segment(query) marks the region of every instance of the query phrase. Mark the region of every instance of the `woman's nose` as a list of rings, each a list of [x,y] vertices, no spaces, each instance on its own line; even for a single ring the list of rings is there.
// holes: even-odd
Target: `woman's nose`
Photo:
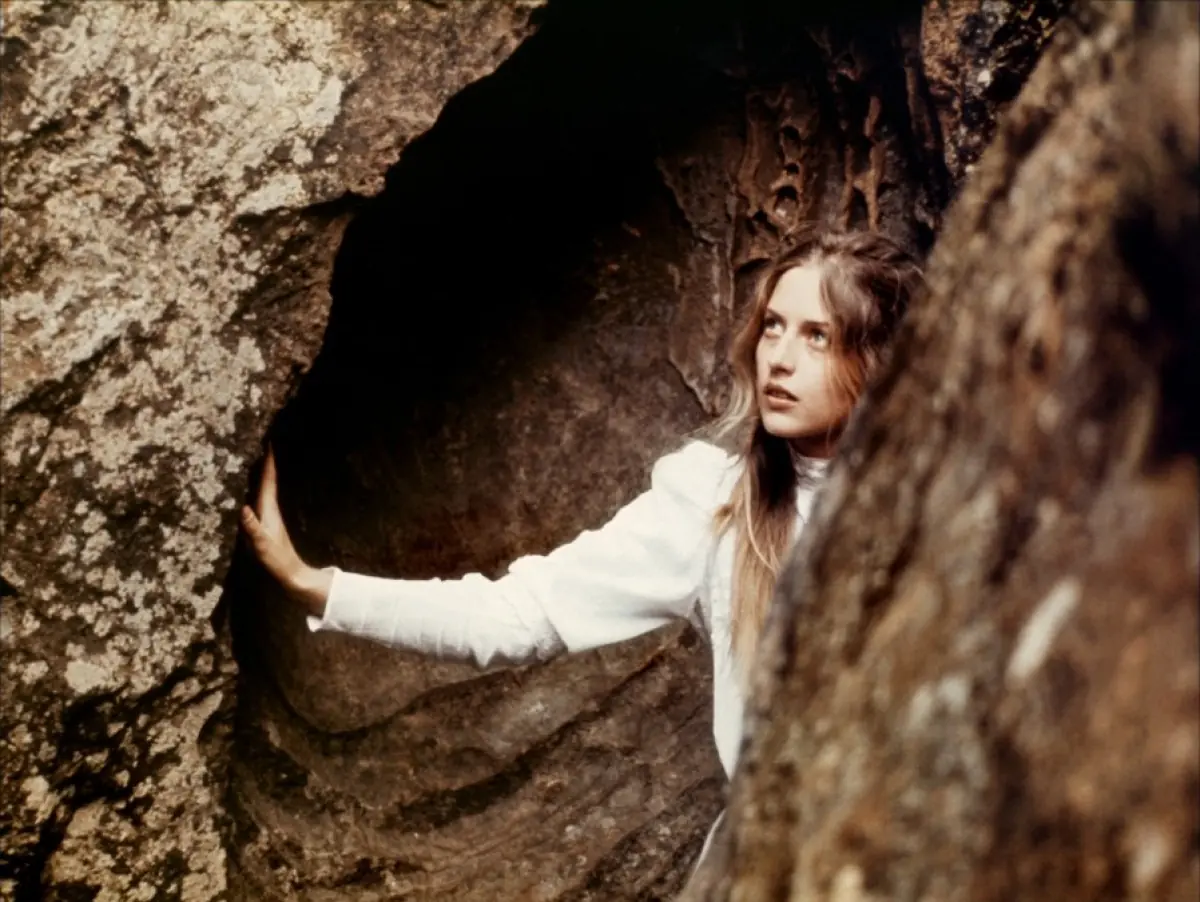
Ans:
[[[793,346],[791,338],[785,337],[774,343],[768,358],[768,362],[772,370],[782,371],[790,374],[794,368],[792,357]]]

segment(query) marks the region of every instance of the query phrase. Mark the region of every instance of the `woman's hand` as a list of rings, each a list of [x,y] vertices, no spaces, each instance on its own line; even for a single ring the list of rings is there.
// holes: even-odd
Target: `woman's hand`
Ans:
[[[278,581],[288,594],[298,601],[311,613],[317,616],[323,615],[332,579],[330,572],[313,568],[302,560],[295,550],[283,520],[278,503],[276,473],[273,450],[268,448],[255,510],[246,504],[242,510],[242,526],[257,558],[267,571]]]

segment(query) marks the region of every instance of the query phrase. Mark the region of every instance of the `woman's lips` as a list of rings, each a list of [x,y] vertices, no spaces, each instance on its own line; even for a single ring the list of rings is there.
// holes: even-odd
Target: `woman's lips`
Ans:
[[[784,389],[774,386],[770,386],[764,390],[763,395],[765,402],[769,407],[776,408],[782,408],[792,406],[798,399]]]

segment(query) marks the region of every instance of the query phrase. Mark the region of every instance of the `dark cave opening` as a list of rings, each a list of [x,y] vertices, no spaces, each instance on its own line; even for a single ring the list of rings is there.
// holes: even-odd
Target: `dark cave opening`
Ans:
[[[543,9],[538,30],[496,72],[453,97],[432,129],[409,146],[387,176],[386,187],[350,223],[335,265],[330,319],[320,356],[275,429],[281,467],[324,474],[297,502],[315,553],[372,568],[387,566],[403,549],[408,571],[421,577],[471,567],[496,568],[518,551],[567,537],[565,521],[484,546],[460,538],[464,529],[500,536],[487,517],[512,519],[513,504],[501,509],[475,490],[450,519],[437,513],[452,483],[493,481],[466,461],[454,481],[431,474],[428,452],[455,437],[486,449],[512,439],[505,417],[536,416],[512,411],[517,394],[545,389],[543,429],[585,430],[588,442],[539,436],[541,466],[567,471],[599,468],[626,436],[661,445],[666,433],[686,431],[706,418],[666,359],[681,268],[704,225],[690,221],[657,162],[665,155],[681,156],[700,173],[683,191],[730,191],[744,141],[747,96],[774,92],[790,80],[811,84],[827,139],[865,161],[870,144],[848,124],[869,116],[867,93],[848,80],[838,46],[855,44],[895,65],[870,77],[898,109],[905,104],[893,32],[920,7],[894,7],[865,30],[843,10],[801,10],[780,1],[707,3],[562,0]],[[362,510],[382,510],[387,503],[427,525],[402,541],[379,522],[362,542],[332,544],[334,536],[362,533]],[[574,367],[589,375],[545,383],[564,347],[587,330],[609,332],[589,344],[580,340]],[[806,185],[827,197],[841,194],[841,160],[805,177]],[[802,213],[796,181],[776,187],[767,209],[782,217]],[[619,373],[640,356],[658,357],[658,368],[641,358],[637,383],[660,382],[657,392],[629,392]],[[627,480],[650,459],[636,450],[630,464],[608,463],[608,477]],[[865,225],[866,201],[858,187],[849,193],[848,225]],[[779,234],[761,215],[745,218],[757,241]],[[613,435],[614,408],[642,426]],[[778,139],[784,162],[797,137],[789,124]],[[807,27],[818,18],[831,40],[819,47]],[[697,143],[720,133],[724,146]],[[928,241],[919,221],[915,242]],[[615,495],[591,513],[611,509]],[[652,422],[672,423],[665,433]]]
[[[335,265],[330,318],[320,354],[272,429],[284,514],[299,552],[313,564],[408,578],[451,577],[472,569],[496,574],[517,555],[544,551],[605,520],[645,482],[651,461],[709,418],[705,392],[723,379],[723,360],[710,332],[727,330],[730,311],[706,294],[705,269],[752,270],[756,252],[778,239],[781,220],[826,211],[842,193],[848,153],[862,166],[872,150],[854,130],[869,111],[868,91],[899,92],[896,109],[905,111],[895,16],[911,22],[916,5],[862,28],[834,18],[822,45],[807,28],[812,13],[783,2],[694,4],[558,0],[542,10],[538,28],[496,72],[453,96],[432,128],[406,148],[379,196],[364,202],[347,229]],[[695,642],[647,662],[637,650],[607,664],[565,664],[555,673],[475,673],[466,665],[412,662],[368,642],[309,637],[298,613],[245,567],[230,576],[232,631],[240,669],[231,786],[240,831],[257,835],[260,805],[283,808],[297,825],[325,817],[321,806],[368,803],[385,808],[396,830],[415,821],[419,801],[487,787],[550,736],[521,737],[512,760],[492,758],[488,739],[472,735],[460,712],[485,722],[500,701],[551,684],[575,713],[604,702],[605,720],[631,719],[638,682],[665,679],[688,725],[663,717],[662,729],[696,731],[694,796],[670,801],[681,823],[710,824],[721,791],[708,723],[692,713],[707,709],[707,651]],[[333,796],[275,793],[264,742],[307,770],[343,781]],[[865,88],[829,71],[849,45],[884,60]],[[607,765],[617,782],[655,781],[652,767],[624,752]],[[690,825],[679,835],[667,883],[676,882],[704,835]],[[752,117],[781,120],[766,146],[750,133]],[[658,844],[644,811],[629,822],[630,834]],[[262,884],[265,866],[238,852],[247,881]],[[556,743],[589,729],[569,721],[553,727]],[[432,718],[437,730],[406,734],[408,717]],[[382,847],[402,849],[388,829],[366,826]],[[758,206],[731,207],[738,192],[756,194]],[[862,225],[863,202],[844,211],[850,224]],[[507,783],[516,794],[531,777],[523,771]],[[386,763],[356,764],[380,747]],[[807,144],[823,146],[800,164]],[[801,101],[819,108],[807,120]]]
[[[497,567],[516,549],[512,545],[471,552],[425,498],[453,491],[421,458],[454,431],[486,450],[513,437],[502,421],[519,391],[546,391],[547,420],[573,419],[596,446],[606,441],[605,419],[614,404],[635,418],[674,420],[685,429],[696,424],[685,389],[665,359],[665,331],[669,326],[670,267],[681,259],[691,235],[655,163],[716,119],[727,121],[739,114],[744,84],[721,69],[721,56],[733,57],[727,9],[704,16],[675,16],[681,5],[551,4],[537,31],[495,74],[465,89],[448,103],[434,128],[409,146],[387,177],[385,192],[367,204],[348,228],[335,265],[331,314],[322,353],[277,427],[281,467],[325,474],[306,499],[330,536],[359,530],[337,511],[376,507],[385,495],[426,524],[425,535],[402,542],[409,572],[430,575],[465,566]],[[643,360],[673,410],[655,412],[652,395],[636,408],[606,372],[647,354],[659,357],[657,367]],[[543,369],[552,371],[569,334],[593,361],[576,360],[578,395],[573,401],[565,384],[547,387]],[[485,502],[476,496],[464,516],[486,532]],[[397,551],[397,542],[377,533],[367,541],[387,554]],[[369,552],[339,546],[369,567],[386,565]],[[543,465],[563,467],[567,459],[556,455]],[[588,343],[580,332],[607,330]],[[649,291],[660,296],[635,301],[632,295]]]

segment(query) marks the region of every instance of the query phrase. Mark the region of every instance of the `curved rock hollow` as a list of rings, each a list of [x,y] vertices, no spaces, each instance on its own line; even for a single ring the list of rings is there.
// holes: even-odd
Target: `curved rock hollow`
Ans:
[[[677,318],[679,273],[688,266],[689,227],[655,168],[656,156],[736,100],[729,81],[675,47],[612,32],[604,42],[580,22],[550,20],[497,73],[455,96],[432,130],[408,147],[380,196],[363,205],[348,229],[335,264],[330,321],[320,356],[273,430],[284,502],[305,555],[358,571],[418,577],[500,572],[518,554],[547,550],[607,518],[643,483],[650,461],[703,421],[702,403],[667,356]],[[409,887],[431,898],[519,898],[536,889],[554,899],[604,862],[640,852],[650,874],[684,868],[719,804],[721,783],[709,735],[709,680],[703,643],[679,630],[544,666],[478,673],[471,665],[437,662],[351,639],[309,636],[299,616],[256,582],[235,576],[228,591],[241,670],[232,777],[238,868],[257,891],[282,893],[293,881]]]

